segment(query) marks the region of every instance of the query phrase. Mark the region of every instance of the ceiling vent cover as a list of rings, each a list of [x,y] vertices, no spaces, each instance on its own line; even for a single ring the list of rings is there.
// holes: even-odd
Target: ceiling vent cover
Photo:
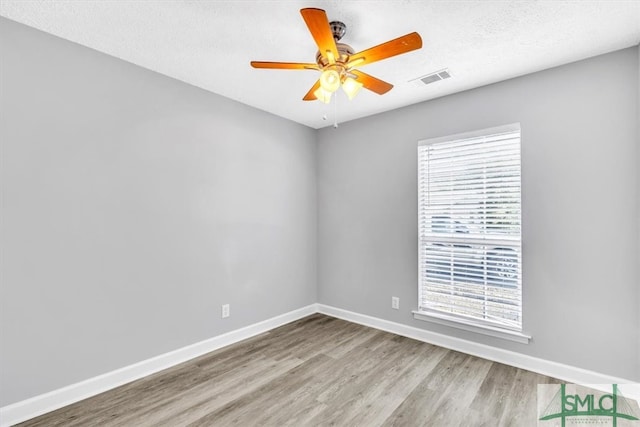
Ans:
[[[427,85],[438,81],[446,79],[452,77],[448,69],[443,69],[409,81],[421,86]]]

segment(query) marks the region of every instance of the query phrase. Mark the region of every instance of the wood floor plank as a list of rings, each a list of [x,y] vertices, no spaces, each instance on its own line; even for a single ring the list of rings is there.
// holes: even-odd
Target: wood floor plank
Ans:
[[[519,369],[516,374],[512,388],[509,397],[504,406],[502,415],[500,419],[499,425],[510,426],[514,426],[523,425],[531,415],[537,413],[537,384],[556,384],[559,382],[552,378],[532,372]]]
[[[445,425],[446,420],[452,422],[460,418],[460,414],[465,412],[474,398],[493,362],[452,351],[448,351],[432,370],[426,374],[422,382],[417,386],[385,421],[385,425]]]
[[[537,406],[537,384],[560,382],[555,379],[320,314],[315,314],[160,372],[26,422],[20,426],[105,426],[109,427],[180,426],[380,426],[442,426],[446,427],[511,426],[535,425]]]
[[[336,366],[336,371],[339,375],[333,378],[318,394],[317,399],[331,406],[331,405],[344,400],[355,393],[366,383],[371,380],[372,373],[383,364],[386,358],[397,351],[397,345],[392,339],[394,335],[380,331],[376,331],[378,332],[367,341],[350,352],[340,359],[340,364]]]
[[[491,419],[499,420],[507,402],[510,398],[518,371],[518,368],[498,363],[494,363],[485,378],[471,405],[471,408],[488,415]],[[528,392],[534,392],[533,389]]]
[[[287,410],[287,404],[296,394],[303,385],[329,366],[333,360],[326,355],[318,355],[271,381],[258,389],[245,394],[219,409],[210,413],[194,422],[189,424],[190,426],[233,425],[266,425],[266,421],[277,411]]]
[[[138,425],[142,426],[169,425],[185,425],[202,417],[245,395],[250,391],[258,389],[303,363],[301,360],[291,359],[278,361],[267,359],[247,364],[240,372],[233,373],[221,379],[199,384],[187,392],[182,392],[169,396],[163,401],[156,402],[153,406],[131,413],[126,417],[121,417],[113,426]],[[142,420],[141,424],[138,420]]]
[[[368,387],[363,390],[359,398],[362,402],[359,406],[367,409],[353,411],[344,418],[349,425],[361,425],[366,426],[381,425],[410,394],[426,375],[432,371],[440,360],[448,351],[439,347],[425,346],[420,342],[414,354],[408,349],[406,356],[394,362],[396,366],[388,367],[386,371],[381,371],[375,386]]]

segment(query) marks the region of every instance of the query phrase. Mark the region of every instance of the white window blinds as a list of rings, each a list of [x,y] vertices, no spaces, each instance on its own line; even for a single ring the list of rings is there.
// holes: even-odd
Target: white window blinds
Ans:
[[[521,250],[521,187],[520,130],[518,124],[489,130],[480,136],[443,138],[421,142],[418,148],[419,210],[419,312],[457,318],[466,322],[518,331],[522,331]]]

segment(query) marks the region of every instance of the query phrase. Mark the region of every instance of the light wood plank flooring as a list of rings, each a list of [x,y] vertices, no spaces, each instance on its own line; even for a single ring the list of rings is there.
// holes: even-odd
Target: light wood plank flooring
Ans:
[[[536,384],[559,383],[555,379],[319,314],[315,314],[260,335],[26,422],[21,426],[258,426],[492,426],[536,426]]]

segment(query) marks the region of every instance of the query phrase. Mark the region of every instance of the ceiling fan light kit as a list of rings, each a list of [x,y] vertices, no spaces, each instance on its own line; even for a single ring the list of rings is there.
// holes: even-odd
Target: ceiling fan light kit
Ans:
[[[349,45],[337,42],[346,34],[346,25],[339,21],[329,22],[324,9],[306,8],[300,11],[305,22],[319,49],[316,55],[316,63],[294,63],[251,61],[253,68],[279,69],[315,70],[321,72],[320,77],[304,97],[304,101],[319,100],[325,103],[330,103],[331,95],[341,87],[351,101],[362,87],[381,95],[389,91],[394,86],[389,83],[355,69],[356,66],[361,66],[418,49],[422,47],[422,41],[420,35],[414,32],[357,53]]]

